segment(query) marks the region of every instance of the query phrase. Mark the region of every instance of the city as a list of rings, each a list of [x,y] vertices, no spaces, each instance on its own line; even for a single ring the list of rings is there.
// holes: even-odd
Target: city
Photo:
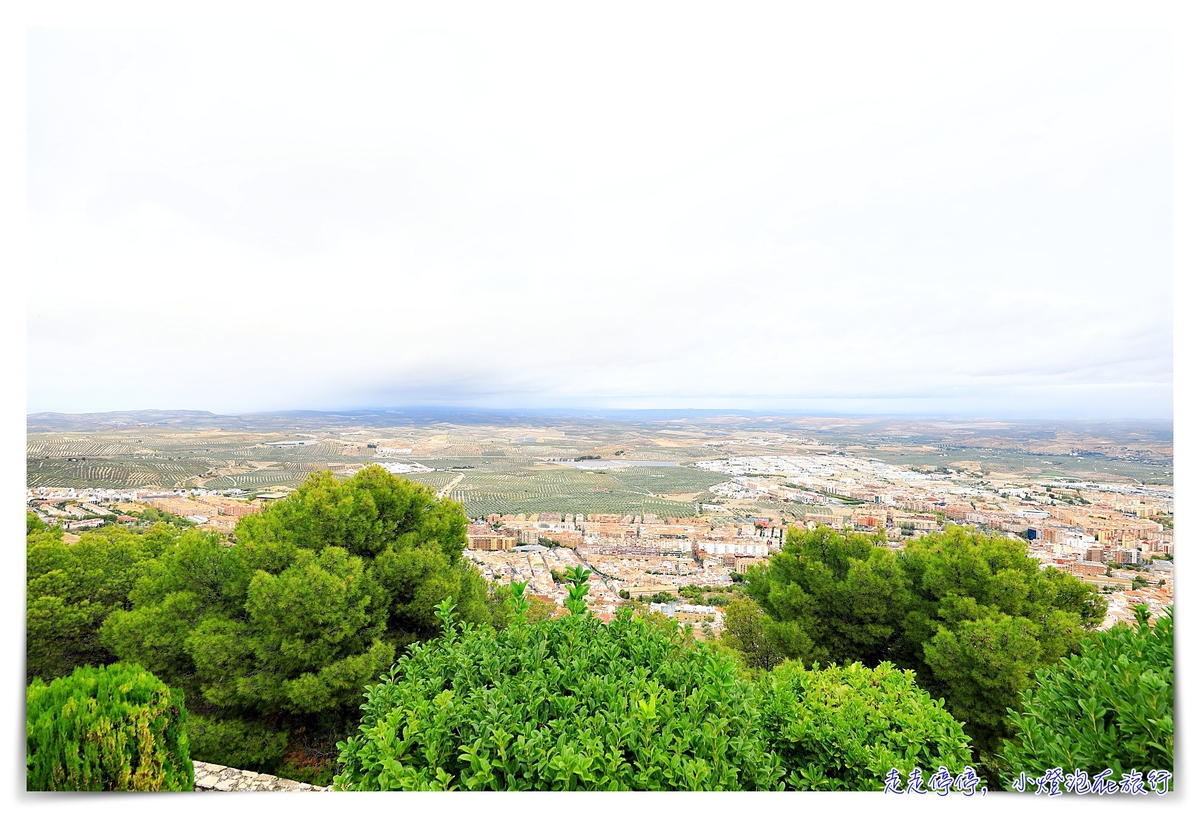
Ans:
[[[696,440],[681,439],[682,453],[710,457],[687,462],[620,459],[633,444],[599,441],[629,433],[602,432],[596,440],[580,440],[572,450],[548,449],[531,468],[525,449],[553,438],[544,428],[535,433],[490,428],[474,431],[465,427],[456,439],[411,429],[392,445],[362,443],[367,432],[339,433],[339,440],[350,438],[361,463],[333,463],[343,478],[372,461],[394,473],[438,487],[438,493],[476,507],[464,555],[491,582],[529,581],[529,592],[560,608],[568,592],[560,577],[576,564],[591,569],[589,604],[600,618],[610,619],[626,599],[678,597],[680,587],[725,588],[781,548],[789,526],[873,535],[896,550],[915,537],[954,525],[1023,540],[1040,564],[1066,571],[1099,589],[1109,601],[1104,627],[1133,622],[1135,606],[1146,605],[1154,616],[1174,602],[1173,488],[1124,478],[1120,483],[1043,473],[1032,476],[999,472],[977,460],[955,459],[943,452],[944,465],[899,466],[870,456],[870,449],[851,456],[844,440],[833,446],[808,436],[760,434],[712,442],[713,430],[691,432]],[[46,523],[62,525],[69,537],[104,524],[135,526],[146,507],[172,515],[202,528],[231,535],[239,519],[288,494],[292,487],[281,485],[262,488],[28,488],[26,502]],[[530,481],[642,473],[665,480],[672,470],[711,475],[699,492],[650,494],[680,510],[680,516],[663,516],[649,511],[572,513],[547,502],[538,512],[485,514],[469,488],[492,473],[509,473],[517,464]],[[697,635],[719,635],[724,621],[722,608],[655,602],[655,609],[692,624]],[[293,452],[300,445],[329,450],[328,434],[259,444],[275,452]],[[506,439],[509,458],[484,460],[470,444],[481,437],[496,451]],[[717,444],[724,450],[768,451],[786,448],[790,452],[710,458]],[[670,450],[642,445],[640,457]],[[585,492],[567,504],[574,509],[587,502]],[[611,509],[615,498],[606,497],[600,507]]]

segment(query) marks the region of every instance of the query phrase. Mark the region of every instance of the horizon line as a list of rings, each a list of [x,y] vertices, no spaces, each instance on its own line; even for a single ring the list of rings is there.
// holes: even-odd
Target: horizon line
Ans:
[[[695,417],[718,417],[724,415],[738,415],[754,417],[900,419],[915,420],[983,420],[1001,422],[1139,422],[1174,423],[1174,415],[1149,417],[1122,416],[1058,417],[1027,415],[968,413],[885,412],[784,409],[703,408],[697,407],[663,408],[573,407],[507,407],[443,404],[419,404],[390,406],[365,406],[329,409],[298,408],[217,412],[206,409],[116,409],[81,412],[67,412],[48,410],[26,413],[27,421],[38,416],[84,417],[105,415],[153,413],[174,414],[202,414],[217,417],[282,417],[301,414],[328,415],[364,413],[382,414],[415,413],[432,414],[436,413],[568,417],[659,414],[663,415],[680,414]]]

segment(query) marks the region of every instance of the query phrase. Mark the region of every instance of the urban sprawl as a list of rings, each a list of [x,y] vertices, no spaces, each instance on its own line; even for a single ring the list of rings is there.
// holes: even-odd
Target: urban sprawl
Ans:
[[[696,503],[694,516],[660,518],[654,514],[565,514],[552,509],[530,514],[491,514],[468,523],[466,556],[489,581],[528,581],[528,592],[560,607],[567,592],[561,576],[578,564],[592,570],[588,602],[600,618],[609,619],[626,599],[650,598],[651,607],[704,633],[720,633],[723,612],[720,606],[685,604],[677,594],[684,587],[726,588],[782,547],[789,527],[799,525],[876,535],[893,548],[903,548],[908,540],[954,525],[1027,541],[1030,554],[1046,566],[1069,572],[1105,593],[1109,603],[1105,627],[1133,620],[1134,605],[1147,605],[1153,616],[1173,602],[1173,493],[1170,487],[1074,480],[999,480],[970,466],[918,470],[842,454],[732,457],[694,462],[690,466],[713,473],[715,502]],[[60,525],[68,538],[101,525],[144,526],[143,512],[149,508],[185,519],[200,528],[231,534],[242,516],[257,513],[286,491],[249,493],[239,489],[78,489],[43,487],[27,489],[27,503],[45,523]],[[392,472],[414,474],[432,471],[419,463],[386,463]],[[604,465],[620,469],[619,460]]]

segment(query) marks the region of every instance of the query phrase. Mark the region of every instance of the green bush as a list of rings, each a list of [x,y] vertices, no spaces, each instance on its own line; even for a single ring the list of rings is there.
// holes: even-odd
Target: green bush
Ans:
[[[573,603],[570,615],[534,623],[517,620],[503,631],[467,624],[457,634],[449,624],[450,605],[442,605],[445,628],[442,638],[414,647],[368,692],[359,731],[339,745],[341,768],[334,786],[351,790],[746,790],[779,788],[782,771],[770,750],[753,708],[753,688],[739,679],[735,661],[704,646],[686,644],[676,629],[655,628],[624,607],[608,626]]]
[[[187,717],[181,692],[169,688],[150,673],[135,665],[117,664],[106,666],[77,668],[73,674],[45,684],[38,678],[27,688],[27,790],[35,791],[137,790],[193,790],[193,771],[185,728]]]
[[[894,767],[905,776],[916,766],[929,773],[942,765],[957,773],[972,761],[968,741],[961,724],[938,702],[916,684],[914,672],[900,670],[885,662],[871,670],[857,663],[807,671],[800,662],[786,662],[769,673],[760,683],[760,711],[771,749],[778,753],[785,765],[787,787],[800,790],[883,790],[885,775]]]
[[[1037,686],[1022,695],[1019,709],[1008,711],[1016,736],[1005,743],[1000,756],[1007,772],[1014,776],[1022,772],[1038,776],[1059,766],[1069,774],[1078,769],[1093,775],[1110,768],[1116,778],[1131,771],[1173,770],[1174,696],[1173,609],[1168,609],[1151,627],[1145,608],[1139,606],[1137,627],[1122,625],[1089,636],[1079,653],[1037,673]]]

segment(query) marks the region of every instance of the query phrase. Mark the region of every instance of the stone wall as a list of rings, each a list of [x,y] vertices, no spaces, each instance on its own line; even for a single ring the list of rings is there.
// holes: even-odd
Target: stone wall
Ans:
[[[195,791],[204,792],[220,791],[224,792],[243,791],[330,791],[331,787],[316,787],[312,785],[265,774],[197,761],[193,761],[195,785]]]

